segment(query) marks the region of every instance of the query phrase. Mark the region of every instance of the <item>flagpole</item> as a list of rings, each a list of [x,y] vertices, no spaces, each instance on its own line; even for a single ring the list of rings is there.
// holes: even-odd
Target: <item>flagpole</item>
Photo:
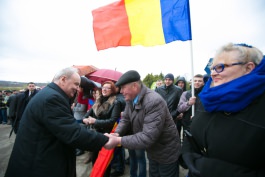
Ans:
[[[194,97],[194,72],[193,57],[193,49],[192,40],[189,41],[190,45],[190,53],[191,67],[191,77],[192,75],[191,82],[191,89],[192,97]],[[195,110],[195,105],[192,105],[192,117],[194,116]]]

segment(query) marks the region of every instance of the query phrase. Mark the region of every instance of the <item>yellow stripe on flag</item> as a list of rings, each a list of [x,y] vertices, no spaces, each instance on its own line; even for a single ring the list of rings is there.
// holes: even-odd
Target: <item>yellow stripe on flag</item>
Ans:
[[[125,6],[128,17],[129,24],[129,28],[132,36],[131,43],[132,46],[142,44],[140,45],[147,46],[160,45],[165,44],[165,42],[162,25],[161,11],[160,2],[159,0],[125,0]]]

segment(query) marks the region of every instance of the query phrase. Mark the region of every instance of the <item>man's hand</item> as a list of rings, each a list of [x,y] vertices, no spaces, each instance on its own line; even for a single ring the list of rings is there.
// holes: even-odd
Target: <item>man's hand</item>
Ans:
[[[190,97],[189,101],[188,102],[189,107],[190,106],[195,104],[196,100],[196,97]]]
[[[90,116],[87,118],[83,119],[83,122],[87,125],[95,124],[96,120],[96,119]]]
[[[111,135],[119,137],[119,134],[117,133],[110,133]]]
[[[177,117],[178,121],[179,120],[183,118],[183,113],[180,113]]]
[[[121,137],[118,137],[107,133],[103,134],[108,137],[109,137],[109,141],[104,145],[104,148],[108,149],[112,149],[121,144]]]
[[[89,122],[87,118],[84,118],[83,121],[84,124],[89,125]]]

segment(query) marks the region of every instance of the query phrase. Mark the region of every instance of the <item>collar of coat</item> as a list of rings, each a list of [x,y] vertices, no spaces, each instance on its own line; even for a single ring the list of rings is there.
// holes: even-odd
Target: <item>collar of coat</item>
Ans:
[[[97,99],[95,103],[92,107],[94,112],[97,117],[99,117],[99,114],[100,116],[103,112],[107,112],[109,109],[113,104],[116,99],[116,96],[110,96],[107,100],[102,102],[101,104],[100,100],[102,99]]]

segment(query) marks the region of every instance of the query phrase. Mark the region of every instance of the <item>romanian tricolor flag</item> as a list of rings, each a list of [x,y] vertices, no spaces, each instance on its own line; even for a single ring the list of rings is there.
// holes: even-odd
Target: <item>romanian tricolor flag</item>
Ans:
[[[140,45],[147,46],[162,45],[177,40],[186,41],[192,39],[189,6],[189,0],[120,0],[120,1],[101,7],[92,11],[93,19],[93,26],[96,45],[98,50],[101,50],[113,47],[122,46],[129,46]]]

